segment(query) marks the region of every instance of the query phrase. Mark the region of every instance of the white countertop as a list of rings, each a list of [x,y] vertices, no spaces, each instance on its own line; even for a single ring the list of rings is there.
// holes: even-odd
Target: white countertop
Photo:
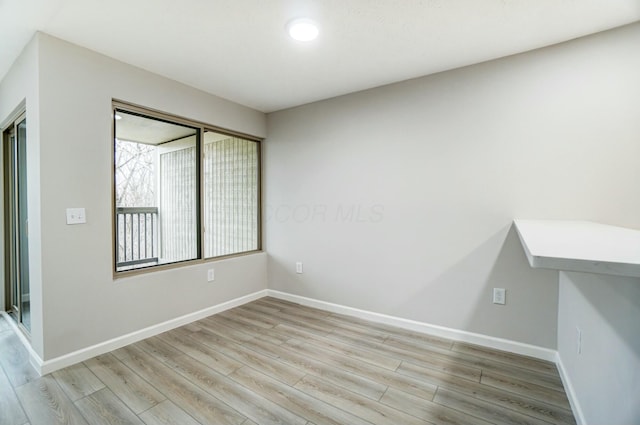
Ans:
[[[531,267],[636,277],[640,277],[640,231],[636,230],[585,221],[555,220],[533,220],[515,219],[514,223]]]

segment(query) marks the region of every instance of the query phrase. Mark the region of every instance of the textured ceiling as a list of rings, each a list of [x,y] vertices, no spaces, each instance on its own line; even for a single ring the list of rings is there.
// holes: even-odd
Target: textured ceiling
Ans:
[[[236,102],[267,112],[493,59],[561,42],[640,20],[640,0],[294,0],[0,0],[0,77],[5,74],[24,46],[38,30]],[[295,17],[309,17],[320,23],[320,37],[312,43],[293,42],[285,32],[285,24]]]

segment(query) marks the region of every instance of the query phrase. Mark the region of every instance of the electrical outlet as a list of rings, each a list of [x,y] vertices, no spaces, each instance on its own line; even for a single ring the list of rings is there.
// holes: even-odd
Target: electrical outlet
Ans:
[[[493,303],[495,304],[499,304],[504,305],[506,302],[506,289],[504,288],[493,288]]]
[[[577,354],[579,354],[580,355],[582,351],[582,332],[580,328],[578,327],[576,327],[576,348]]]
[[[298,274],[302,274],[303,272],[303,263],[301,262],[296,262],[296,273]]]
[[[207,270],[207,281],[210,282],[215,280],[215,278],[214,269],[212,268]]]

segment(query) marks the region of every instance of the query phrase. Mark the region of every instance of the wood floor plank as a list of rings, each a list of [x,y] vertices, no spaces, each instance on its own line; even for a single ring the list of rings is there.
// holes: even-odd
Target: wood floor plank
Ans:
[[[424,344],[445,349],[450,349],[455,341],[445,338],[416,332],[384,324],[371,322],[363,319],[337,314],[333,314],[327,319],[332,320],[337,320],[367,329],[373,329],[391,336],[407,339],[411,341],[417,341]]]
[[[289,302],[289,304],[282,306],[281,311],[290,313],[292,317],[296,317],[296,315],[304,315],[313,318],[325,318],[330,317],[333,313],[332,311],[326,310],[321,309],[298,303],[293,302]]]
[[[184,331],[191,332],[196,332],[200,330],[200,327],[199,327],[197,322],[192,322],[194,323],[189,323],[179,328],[180,329]]]
[[[387,331],[381,331],[372,327],[365,327],[358,324],[356,320],[352,320],[347,316],[332,315],[328,316],[314,317],[303,314],[296,315],[293,309],[285,309],[279,314],[284,315],[288,318],[295,318],[296,322],[307,325],[313,325],[321,327],[329,332],[338,331],[347,333],[358,338],[370,339],[379,342],[384,342],[389,335]]]
[[[292,339],[308,340],[317,339],[326,340],[326,338],[319,334],[310,332],[303,328],[295,326],[290,324],[281,323],[272,330],[282,333],[290,338],[287,340]]]
[[[570,404],[565,392],[559,390],[553,389],[523,380],[490,371],[484,371],[480,383],[493,387],[547,402],[565,409],[570,409]]]
[[[17,397],[6,375],[0,366],[0,424],[7,425],[21,425],[27,422],[27,417],[19,402]]]
[[[111,354],[105,354],[86,361],[85,365],[108,387],[135,413],[138,414],[152,407],[166,399],[165,396]]]
[[[398,330],[391,334],[397,338],[405,340],[415,341],[434,347],[445,349],[451,349],[454,343],[454,341],[444,338],[425,334],[421,334],[417,332],[413,332],[405,330]],[[391,333],[391,330],[388,331]]]
[[[440,386],[445,385],[454,385],[462,387],[474,388],[474,384],[480,385],[478,381],[462,378],[456,375],[453,375],[441,370],[431,368],[417,365],[411,362],[403,361],[396,371],[397,373],[423,380],[434,385]]]
[[[304,355],[298,354],[292,350],[263,341],[254,341],[246,342],[245,346],[264,354],[273,356],[283,362],[304,371],[305,373],[320,377],[334,385],[340,386],[353,392],[378,401],[388,386],[375,381],[331,366],[331,365]]]
[[[340,408],[374,424],[385,425],[395,425],[399,424],[408,425],[422,425],[430,423],[385,405],[346,390],[314,376],[307,375],[299,382],[294,387],[310,395]]]
[[[283,342],[282,335],[275,333],[270,328],[263,328],[252,324],[237,317],[231,317],[229,316],[221,317],[216,317],[211,321],[221,323],[241,333],[233,333],[234,339],[241,340],[250,340],[258,337],[269,340],[275,343],[279,343]],[[217,331],[210,327],[207,329]]]
[[[363,332],[358,329],[354,327],[349,327],[345,325],[338,327],[334,327],[329,335],[333,335],[335,334],[339,335],[356,340],[359,340],[364,342],[368,341],[374,343],[384,343],[389,336],[390,335],[385,333],[371,332]]]
[[[395,370],[400,365],[401,360],[389,356],[385,356],[371,350],[362,349],[355,346],[307,332],[285,324],[281,324],[273,329],[283,332],[291,337],[297,338],[314,345],[329,349],[343,355],[390,370]]]
[[[452,347],[452,351],[469,354],[480,357],[505,363],[522,368],[528,369],[540,373],[549,374],[553,376],[558,376],[558,371],[556,365],[551,362],[520,355],[464,342],[455,342]]]
[[[287,313],[290,317],[295,318],[297,317],[302,318],[302,317],[314,319],[322,319],[330,317],[333,313],[332,312],[319,309],[311,307],[296,303],[289,302],[288,304],[281,305],[280,312]]]
[[[0,332],[9,331],[11,330],[11,328],[9,324],[7,322],[4,316],[0,314]]]
[[[325,322],[333,325],[338,329],[342,329],[360,334],[366,338],[371,338],[383,342],[389,336],[395,333],[395,329],[386,328],[359,318],[334,313],[325,318]]]
[[[195,359],[203,363],[222,374],[226,375],[243,366],[242,363],[226,355],[222,354],[199,342],[194,339],[188,337],[193,333],[187,334],[181,333],[179,329],[158,335],[159,338]]]
[[[135,348],[128,351],[128,355],[121,360],[131,369],[157,388],[162,391],[164,395],[178,405],[190,415],[203,424],[208,423],[238,425],[245,421],[246,417],[222,402],[158,360],[150,356],[142,350]]]
[[[226,317],[237,318],[237,319],[258,327],[266,329],[270,329],[281,323],[277,318],[261,313],[256,313],[242,306],[241,306],[226,311],[226,312],[220,314],[221,317]]]
[[[163,362],[174,359],[184,354],[183,352],[172,346],[156,336],[134,343],[133,346],[138,347],[147,352],[157,359]]]
[[[203,330],[196,335],[191,336],[211,348],[240,361],[244,364],[258,369],[272,377],[285,383],[293,385],[300,380],[305,373],[294,367],[268,356],[249,349],[233,341],[227,339],[222,336],[207,330]]]
[[[281,309],[285,307],[296,307],[294,308],[302,307],[301,304],[285,300],[281,298],[272,297],[268,296],[260,299],[255,302],[262,304],[266,304],[271,305],[275,307],[279,307]]]
[[[67,395],[71,401],[75,401],[104,388],[105,386],[84,364],[79,363],[55,372],[52,375],[56,380],[62,389]]]
[[[271,296],[267,296],[254,301],[261,304],[264,303],[278,307],[280,307],[280,309],[288,307],[316,309],[311,307],[305,306],[297,302],[287,300],[283,298]],[[329,312],[326,313],[329,314]]]
[[[3,368],[10,382],[15,388],[38,379],[38,374],[29,362],[29,354],[16,335],[12,332],[4,332],[0,334],[0,347],[3,347],[0,351],[0,364]]]
[[[323,320],[329,318],[332,314],[329,312],[320,310],[304,306],[298,305],[294,307],[282,307],[281,312],[286,314],[292,318],[306,319],[317,320]]]
[[[474,345],[450,340],[267,297],[226,311],[138,342],[55,373],[41,380],[28,363],[28,354],[12,329],[0,332],[0,425],[33,425],[127,423],[154,425],[261,424],[332,425],[410,424],[479,425],[524,424],[544,425],[577,425],[554,363]]]
[[[403,353],[403,359],[407,361],[412,361],[417,364],[442,370],[455,375],[465,378],[479,381],[480,376],[480,372],[485,364],[483,359],[476,358],[462,353],[455,353],[450,350],[446,350],[426,344],[424,344],[420,341],[411,341],[404,338],[398,338],[392,335],[385,343],[386,346],[392,346],[397,354]]]
[[[253,334],[247,333],[246,329],[244,329],[236,323],[217,315],[208,317],[197,322],[201,329],[222,333],[230,339],[241,341],[247,341],[255,338]]]
[[[295,317],[289,313],[282,311],[271,314],[276,318],[282,323],[293,325],[300,327],[310,332],[315,333],[322,335],[326,335],[334,330],[334,326],[324,323],[320,320],[316,319]]]
[[[385,344],[407,351],[416,350],[420,350],[429,354],[428,359],[435,364],[440,363],[449,363],[459,368],[472,368],[496,372],[527,380],[554,389],[563,389],[562,383],[559,375],[542,374],[531,370],[497,361],[461,352],[445,351],[431,347],[426,347],[417,342],[413,342],[401,340],[391,337]]]
[[[263,304],[258,302],[253,302],[243,305],[243,306],[252,311],[260,313],[269,315],[270,314],[281,310],[281,308],[272,306],[267,304]]]
[[[108,354],[115,356],[118,360],[122,360],[128,357],[133,353],[137,353],[142,350],[140,349],[133,349],[133,345],[128,345],[112,351]]]
[[[411,362],[420,366],[442,371],[446,373],[479,382],[481,374],[481,369],[464,363],[458,362],[455,359],[447,357],[441,353],[430,351],[421,347],[410,346],[408,347],[398,347],[394,345],[367,340],[358,339],[343,333],[332,333],[326,337],[367,349],[373,350],[401,360]]]
[[[479,425],[492,425],[491,423],[439,404],[416,397],[413,395],[393,388],[389,388],[380,401],[380,402],[396,409],[433,423],[447,425],[466,425],[470,424]]]
[[[306,344],[296,346],[296,352],[301,355],[316,359],[338,369],[342,369],[351,373],[374,381],[386,386],[411,393],[415,396],[428,400],[432,400],[436,390],[437,386],[423,381],[363,362],[345,355],[341,355],[316,345]]]
[[[169,400],[166,400],[138,415],[146,425],[201,425],[201,424]]]
[[[430,382],[439,387],[462,393],[475,398],[492,403],[503,409],[509,409],[556,424],[572,424],[576,422],[570,410],[550,403],[548,399],[531,398],[508,391],[501,390],[490,386],[466,380],[429,369],[414,365],[410,363],[403,363],[398,369],[398,373],[405,374]]]
[[[563,389],[561,380],[558,374],[553,375],[545,373],[542,374],[528,369],[482,357],[460,352],[448,351],[432,347],[428,347],[418,342],[413,342],[396,338],[392,336],[384,343],[400,350],[404,350],[405,355],[412,352],[428,355],[423,358],[419,357],[415,358],[415,363],[418,364],[426,362],[434,366],[422,365],[429,367],[439,367],[444,366],[448,368],[450,373],[463,377],[466,370],[473,370],[492,371],[527,380],[552,389]],[[408,361],[413,361],[406,357],[403,358]]]
[[[86,397],[76,401],[76,406],[91,425],[144,425],[142,421],[117,397],[108,388],[104,388],[91,394]]]
[[[86,421],[52,376],[45,376],[16,388],[16,392],[17,396],[25,410],[29,420],[34,425],[88,425]]]
[[[278,311],[268,314],[272,317],[280,323],[281,323],[285,320],[296,322],[303,322],[312,324],[317,323],[320,327],[316,328],[320,332],[326,332],[327,328],[321,325],[323,319],[328,318],[328,313],[312,309],[303,310],[298,308],[284,307]],[[242,306],[243,309],[249,310],[254,312],[254,314],[258,314],[259,312],[252,309],[252,306]]]
[[[292,413],[260,395],[249,390],[223,375],[218,373],[192,358],[186,355],[175,360],[173,368],[187,378],[217,398],[259,424],[270,425],[288,424],[295,425],[305,425],[307,420]]]
[[[457,392],[439,388],[434,398],[434,402],[461,411],[470,415],[479,417],[496,425],[548,425],[548,422],[524,415],[508,409],[500,409],[490,403]]]
[[[369,423],[343,410],[339,409],[265,375],[249,367],[244,367],[233,372],[230,377],[241,384],[298,415],[324,425],[341,425],[345,424],[354,425],[370,425]]]

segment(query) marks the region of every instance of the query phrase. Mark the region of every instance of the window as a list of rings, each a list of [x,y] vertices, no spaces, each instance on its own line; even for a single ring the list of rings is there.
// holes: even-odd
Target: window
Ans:
[[[258,249],[258,143],[237,137],[228,136],[207,130],[204,134],[204,216],[204,254],[207,258],[220,256]]]
[[[114,119],[115,271],[120,272],[182,262],[249,252],[259,250],[259,141],[230,134],[195,123],[143,110],[139,108],[114,103]]]

